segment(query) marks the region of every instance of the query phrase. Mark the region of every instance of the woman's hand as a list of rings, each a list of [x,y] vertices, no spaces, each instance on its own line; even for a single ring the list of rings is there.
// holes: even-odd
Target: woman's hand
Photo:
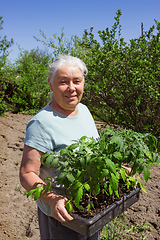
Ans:
[[[35,149],[25,145],[24,148],[22,160],[20,170],[20,180],[23,187],[29,192],[31,189],[35,188],[35,184],[37,183],[41,183],[45,185],[44,180],[40,179],[38,175],[41,164],[40,160],[41,156],[45,153],[43,153]],[[70,221],[74,219],[68,214],[68,213],[65,207],[65,203],[68,199],[62,196],[58,195],[56,195],[51,189],[48,193],[42,192],[42,193],[39,199],[45,202],[50,205],[51,209],[51,215],[56,219],[61,222]]]
[[[129,174],[130,176],[132,169],[131,167],[126,167],[128,166],[121,165],[127,172],[128,176]]]
[[[71,215],[69,215],[65,207],[65,203],[67,200],[68,199],[62,196],[57,195],[57,196],[55,195],[50,202],[51,212],[51,216],[57,220],[61,222],[69,221],[73,220],[73,216],[72,218]]]

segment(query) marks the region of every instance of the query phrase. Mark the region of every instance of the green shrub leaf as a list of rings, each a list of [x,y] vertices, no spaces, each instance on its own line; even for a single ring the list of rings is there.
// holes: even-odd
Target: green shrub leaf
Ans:
[[[95,188],[95,194],[98,195],[101,189],[100,188],[100,184],[98,183]]]
[[[116,171],[116,167],[114,163],[114,161],[113,163],[110,159],[106,158],[105,160],[106,166],[109,170],[110,172],[115,174],[115,176],[117,172]]]
[[[103,169],[101,175],[100,179],[102,179],[108,176],[109,170],[107,169]]]
[[[116,191],[118,190],[118,185],[119,181],[116,176],[112,173],[111,174],[110,182],[115,192]]]
[[[73,183],[75,179],[72,173],[69,174],[69,172],[66,176],[68,180],[72,183]]]
[[[34,199],[35,201],[39,198],[41,194],[44,189],[44,188],[45,187],[41,186],[37,188],[34,194]]]
[[[144,175],[143,173],[145,181],[147,182],[150,177],[150,171],[148,167],[145,167],[144,170]]]
[[[52,168],[58,164],[59,158],[58,157],[54,157],[52,163],[51,163],[49,168]]]
[[[76,149],[79,145],[80,144],[75,143],[73,144],[71,144],[68,148],[67,146],[68,150],[72,150]]]
[[[43,155],[42,155],[41,159],[41,163],[44,164],[43,160],[44,162],[44,159],[50,154],[47,152]]]
[[[75,201],[78,205],[83,195],[83,186],[79,187],[79,188],[75,197]]]
[[[48,193],[46,192],[50,191],[51,187],[52,187],[50,182],[49,182],[46,187],[45,189],[45,193]]]
[[[71,214],[73,210],[73,207],[70,200],[67,200],[65,204],[65,207],[68,213]]]
[[[82,183],[81,182],[77,182],[73,187],[73,190],[75,190],[81,187],[82,185]]]
[[[113,155],[116,159],[122,160],[122,154],[119,152],[114,152]]]
[[[46,159],[44,163],[45,166],[51,163],[53,159],[54,156],[53,155],[49,155]]]
[[[84,185],[83,185],[86,190],[89,191],[90,191],[90,185],[88,183],[84,183]]]

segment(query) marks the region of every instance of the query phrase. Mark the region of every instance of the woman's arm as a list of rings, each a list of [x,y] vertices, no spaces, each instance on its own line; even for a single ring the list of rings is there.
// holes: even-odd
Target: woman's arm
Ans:
[[[43,181],[38,175],[41,164],[40,160],[41,156],[45,153],[43,153],[37,150],[26,145],[24,145],[23,155],[20,170],[20,181],[23,187],[28,191],[29,191],[34,188],[35,188],[35,184],[39,182],[44,184],[45,185],[46,185]],[[65,202],[68,200],[64,197],[59,195],[57,195],[51,190],[45,194],[43,191],[39,199],[50,205],[51,209],[51,215],[56,219],[61,222],[70,221],[73,219],[68,213],[65,208]]]

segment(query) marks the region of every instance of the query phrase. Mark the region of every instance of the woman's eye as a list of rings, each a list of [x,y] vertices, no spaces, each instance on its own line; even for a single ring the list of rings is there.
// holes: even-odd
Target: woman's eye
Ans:
[[[66,84],[66,82],[67,81],[63,80],[59,83],[64,84]]]
[[[79,80],[74,81],[75,84],[78,84],[82,81]]]

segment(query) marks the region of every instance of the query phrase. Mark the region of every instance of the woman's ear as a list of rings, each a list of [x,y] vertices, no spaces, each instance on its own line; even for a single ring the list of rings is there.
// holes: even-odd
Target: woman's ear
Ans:
[[[52,86],[50,78],[48,78],[48,81],[51,92],[52,90]]]

